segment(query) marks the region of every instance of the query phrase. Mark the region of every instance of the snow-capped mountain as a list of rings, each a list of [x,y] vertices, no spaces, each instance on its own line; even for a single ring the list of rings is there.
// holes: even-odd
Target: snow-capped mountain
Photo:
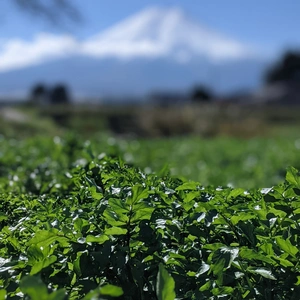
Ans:
[[[82,49],[84,53],[94,55],[98,57],[112,56],[120,58],[147,57],[170,57],[177,58],[179,62],[186,61],[198,56],[205,56],[211,59],[219,60],[233,58],[238,58],[247,57],[253,54],[250,49],[233,40],[222,36],[200,25],[186,16],[179,8],[168,9],[154,8],[146,9],[146,10],[124,21],[93,37],[85,42]]]
[[[30,41],[15,39],[2,44],[0,48],[0,94],[8,94],[14,91],[28,92],[31,86],[41,81],[47,84],[54,84],[58,82],[65,82],[71,89],[75,95],[99,96],[104,95],[142,94],[157,90],[177,90],[189,88],[193,85],[203,83],[220,92],[227,92],[234,89],[253,88],[259,84],[261,74],[265,67],[267,62],[256,52],[254,48],[224,36],[207,28],[191,18],[178,8],[164,8],[154,7],[145,10],[120,22],[96,35],[81,41],[69,36],[58,36],[46,34],[41,34]]]

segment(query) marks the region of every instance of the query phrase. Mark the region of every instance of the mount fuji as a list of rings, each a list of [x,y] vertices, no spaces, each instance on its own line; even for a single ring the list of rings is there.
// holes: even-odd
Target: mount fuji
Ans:
[[[228,93],[236,90],[256,88],[259,84],[263,73],[269,61],[254,48],[207,28],[191,18],[178,8],[167,8],[153,7],[148,8],[85,40],[78,40],[71,36],[63,35],[59,36],[45,33],[39,35],[30,41],[16,39],[8,41],[0,46],[0,95],[26,95],[32,86],[39,82],[51,85],[62,82],[69,86],[75,98],[86,97],[117,96],[131,95],[135,96],[142,95],[155,91],[184,91],[198,84],[205,84],[218,93]]]

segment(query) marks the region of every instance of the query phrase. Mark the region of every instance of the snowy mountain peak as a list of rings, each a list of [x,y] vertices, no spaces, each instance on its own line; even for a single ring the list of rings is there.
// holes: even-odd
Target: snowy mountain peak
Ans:
[[[213,31],[206,28],[188,16],[179,8],[170,8],[150,7],[122,21],[85,42],[83,49],[85,53],[99,57],[110,56],[121,58],[148,57],[172,57],[181,62],[190,60],[194,57],[204,57],[215,60],[223,60],[250,57],[253,53],[250,48],[232,39],[223,36]]]
[[[97,37],[101,38],[105,38],[123,40],[135,40],[148,38],[149,39],[155,39],[159,35],[161,30],[165,28],[170,26],[170,23],[181,23],[184,16],[183,12],[178,8],[170,8],[170,9],[155,7],[150,7],[118,23],[102,33]]]

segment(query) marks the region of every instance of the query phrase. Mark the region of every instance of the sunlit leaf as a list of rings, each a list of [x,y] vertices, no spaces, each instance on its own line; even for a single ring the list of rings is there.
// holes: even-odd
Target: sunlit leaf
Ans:
[[[256,217],[253,213],[254,212],[240,212],[236,214],[237,215],[232,216],[230,220],[231,220],[232,224],[235,225],[240,221],[242,222],[253,219]]]
[[[186,182],[176,188],[177,191],[186,190],[197,190],[199,186],[199,183],[191,181],[187,182]]]
[[[0,291],[0,300],[5,300],[7,295],[6,290],[2,289]]]
[[[292,167],[288,167],[286,175],[286,181],[298,188],[300,188],[300,176],[299,172],[296,168]]]
[[[111,227],[107,229],[106,229],[104,233],[106,234],[104,235],[125,235],[127,233],[127,229],[125,229],[118,227]]]
[[[67,241],[67,238],[64,237],[54,232],[45,230],[40,230],[35,233],[35,235],[28,243],[29,246],[33,244],[37,244],[43,246],[48,246],[56,241],[61,242]]]
[[[240,247],[239,255],[240,257],[246,259],[250,261],[255,260],[261,261],[272,264],[275,262],[270,258],[264,255],[259,253],[256,251],[255,250],[244,247],[242,247],[241,249]]]
[[[174,300],[176,296],[174,290],[175,288],[175,284],[174,280],[169,274],[162,264],[159,264],[159,271],[157,277],[156,293],[157,293],[158,300]]]
[[[291,244],[290,240],[286,240],[281,237],[276,237],[276,242],[281,249],[289,254],[294,257],[299,251],[297,247]]]
[[[211,281],[208,281],[203,285],[199,288],[200,293],[201,292],[206,291],[210,289],[212,284]]]
[[[226,286],[219,288],[213,288],[212,291],[213,295],[217,296],[222,295],[223,295],[224,298],[225,295],[229,295],[233,293],[234,292],[234,288]]]
[[[112,198],[108,200],[108,202],[110,206],[117,214],[121,214],[128,213],[130,209],[130,206],[122,199],[120,199]]]
[[[248,270],[252,273],[255,273],[260,275],[268,279],[275,280],[277,279],[273,276],[271,271],[269,270],[267,270],[262,268],[258,268],[256,269],[250,269]]]
[[[203,274],[209,270],[210,268],[211,267],[207,264],[206,264],[203,262],[201,266],[196,275],[199,276]]]
[[[103,234],[99,236],[88,235],[86,238],[86,242],[90,242],[94,243],[93,242],[97,243],[102,244],[106,241],[109,240],[109,237],[106,235]]]
[[[54,255],[51,256],[47,258],[43,259],[43,261],[38,262],[34,264],[30,272],[30,275],[34,275],[41,271],[42,269],[47,267],[51,265],[52,264],[57,261],[57,257]]]
[[[103,214],[103,215],[105,218],[105,220],[109,225],[114,226],[118,226],[125,225],[128,223],[129,219],[127,215],[121,214],[117,214],[116,212],[106,209]]]
[[[136,203],[140,200],[147,198],[149,194],[149,190],[141,185],[139,184],[137,184],[132,187],[132,196],[127,198],[126,203],[130,205],[132,205]]]
[[[1,212],[0,213],[0,221],[7,220],[8,220],[8,216],[5,214]]]
[[[154,210],[154,208],[150,207],[146,208],[140,209],[136,211],[135,211],[131,219],[131,222],[134,222],[144,220],[149,220],[151,217]]]
[[[123,295],[123,291],[122,288],[113,285],[107,284],[109,285],[102,286],[100,289],[100,295],[103,295],[113,297],[119,297]]]

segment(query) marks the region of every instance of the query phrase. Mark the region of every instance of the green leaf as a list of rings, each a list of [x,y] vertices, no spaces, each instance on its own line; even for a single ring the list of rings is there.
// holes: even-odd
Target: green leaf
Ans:
[[[0,300],[5,300],[6,298],[6,294],[7,296],[6,290],[2,289],[0,291]]]
[[[234,189],[229,193],[229,195],[227,197],[228,199],[233,198],[235,198],[239,196],[244,194],[244,189],[238,188]]]
[[[20,288],[23,293],[29,295],[31,299],[32,300],[46,300],[48,297],[47,287],[46,286],[39,277],[31,276],[26,276],[21,280],[20,284]]]
[[[118,214],[122,214],[127,213],[130,211],[130,206],[122,199],[110,198],[108,201],[109,206]]]
[[[85,177],[85,178],[88,183],[91,189],[91,187],[93,187],[97,189],[95,190],[99,193],[103,193],[103,191],[101,187],[97,185],[94,179],[91,179],[87,177]]]
[[[188,181],[190,182],[186,182],[176,188],[177,191],[186,190],[197,190],[200,184],[196,182],[192,181]]]
[[[127,215],[119,214],[116,213],[116,212],[109,210],[111,209],[106,209],[103,213],[104,218],[105,216],[105,220],[109,225],[114,226],[120,226],[125,225],[128,223],[129,219]]]
[[[159,265],[159,271],[157,277],[156,293],[157,293],[158,300],[174,300],[176,296],[174,291],[175,287],[175,283],[173,278],[169,275],[167,271],[161,263]]]
[[[105,243],[108,239],[109,241],[109,237],[106,235],[103,234],[99,236],[88,235],[86,238],[86,242],[93,242],[101,244]]]
[[[241,222],[237,224],[238,228],[242,230],[242,231],[245,235],[251,244],[255,247],[257,242],[256,237],[254,233],[255,229],[255,226],[250,222]]]
[[[150,220],[152,215],[152,213],[154,210],[154,208],[150,207],[146,208],[145,208],[134,211],[133,215],[131,219],[131,222],[134,222],[142,220]]]
[[[297,247],[291,244],[292,243],[288,240],[289,239],[285,240],[281,237],[276,237],[276,242],[281,249],[292,256],[295,257],[296,255],[299,251]]]
[[[35,244],[31,244],[27,249],[27,256],[29,260],[29,263],[34,263],[36,261],[42,261],[44,259],[44,255],[40,247]]]
[[[30,275],[34,275],[41,271],[42,269],[47,267],[57,261],[57,257],[54,255],[53,255],[49,257],[44,259],[43,261],[38,262],[34,264],[30,272]]]
[[[48,297],[47,300],[64,300],[66,297],[66,291],[64,289],[60,289],[56,291],[51,293]]]
[[[229,295],[233,293],[234,292],[234,288],[226,286],[224,286],[220,288],[213,288],[212,291],[213,295],[218,296],[222,295],[223,298],[225,295]]]
[[[95,186],[91,186],[89,189],[91,193],[92,198],[96,200],[101,200],[103,197],[102,191],[98,188]]]
[[[233,225],[239,224],[238,223],[239,221],[243,221],[242,222],[252,219],[256,218],[256,216],[251,212],[239,212],[238,214],[231,217],[231,221]]]
[[[212,258],[212,263],[215,264],[219,261],[224,259],[224,266],[225,268],[229,268],[238,255],[239,251],[239,249],[237,248],[226,247],[222,247],[214,252]]]
[[[123,295],[124,293],[122,289],[122,288],[112,285],[108,284],[106,285],[101,287],[93,290],[88,293],[83,299],[84,300],[93,300],[100,299],[104,298],[100,296],[116,297],[119,297]]]
[[[118,227],[111,227],[107,229],[106,229],[104,233],[107,235],[123,235],[127,234],[127,229],[125,229]]]
[[[127,198],[126,203],[130,205],[134,205],[136,203],[140,200],[147,198],[149,194],[149,190],[141,185],[142,184],[137,184],[132,187],[132,196]]]
[[[251,272],[251,273],[255,273],[260,275],[268,279],[275,280],[276,280],[276,279],[273,275],[271,271],[266,269],[260,268],[256,269],[252,269],[248,268],[247,270]]]
[[[7,220],[8,220],[8,216],[5,214],[1,212],[0,213],[0,221]]]
[[[218,276],[218,275],[222,276],[223,274],[224,269],[226,266],[226,262],[225,258],[221,258],[219,259],[211,265],[210,271],[209,274],[212,271],[214,275]]]
[[[187,202],[192,202],[191,204],[193,205],[195,203],[191,201],[194,199],[195,199],[195,198],[200,196],[200,192],[198,191],[192,191],[194,192],[190,192],[185,195],[184,194],[184,198],[183,201],[189,203]]]
[[[259,253],[257,251],[250,249],[246,247],[241,247],[240,249],[239,256],[244,259],[246,259],[250,261],[255,260],[261,261],[272,264],[275,262],[270,258],[269,257]]]
[[[210,268],[210,266],[209,265],[204,263],[203,261],[202,264],[196,275],[197,276],[199,276],[203,274],[209,270]]]
[[[272,256],[273,259],[279,261],[279,264],[285,267],[294,267],[294,264],[288,260],[277,256]]]
[[[80,233],[82,229],[83,223],[82,219],[80,218],[76,218],[74,222],[74,228]]]
[[[268,255],[274,255],[273,245],[270,243],[264,243],[260,248]]]
[[[80,252],[77,252],[77,256],[73,263],[73,268],[77,276],[80,277],[82,275],[81,264],[81,256],[86,255],[86,253],[82,251],[78,251]]]
[[[35,232],[35,235],[28,243],[29,246],[33,244],[37,244],[44,247],[48,246],[56,241],[60,242],[64,242],[68,240],[68,239],[52,231],[42,230]]]
[[[273,213],[276,217],[277,216],[281,218],[283,218],[288,214],[283,210],[276,209],[272,207],[270,208],[269,209],[269,213]],[[287,207],[283,207],[286,209],[287,209]]]
[[[218,248],[226,247],[224,244],[220,243],[215,243],[211,244],[207,244],[203,245],[204,250],[205,249],[208,249],[214,251],[220,249]]]
[[[299,172],[296,168],[292,167],[288,167],[286,177],[286,181],[291,184],[298,188],[300,188],[300,174]]]
[[[206,291],[210,289],[212,284],[211,281],[208,281],[203,285],[199,288],[200,293],[201,292]]]
[[[107,285],[100,287],[100,295],[103,295],[113,297],[119,297],[123,295],[123,291],[122,288],[112,285],[108,284]]]

